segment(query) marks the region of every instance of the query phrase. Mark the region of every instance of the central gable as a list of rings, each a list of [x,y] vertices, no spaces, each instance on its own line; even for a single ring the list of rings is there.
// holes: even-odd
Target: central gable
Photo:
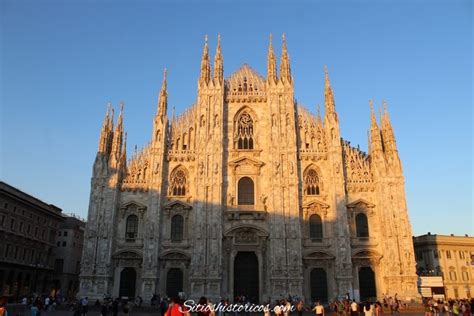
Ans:
[[[266,79],[260,75],[253,69],[249,65],[245,64],[242,66],[225,80],[226,92],[227,99],[231,101],[264,101],[265,92],[266,84]]]

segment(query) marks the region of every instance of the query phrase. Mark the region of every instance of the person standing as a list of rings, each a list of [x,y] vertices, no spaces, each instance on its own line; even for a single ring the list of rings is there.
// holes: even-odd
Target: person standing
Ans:
[[[114,299],[112,303],[112,308],[111,306],[112,312],[112,316],[116,316],[118,315],[118,311],[119,307],[118,300],[116,299]]]
[[[124,316],[128,316],[130,312],[130,307],[128,303],[128,300],[124,300],[126,301],[123,304],[123,312]]]
[[[364,308],[363,307],[364,316],[372,316],[373,314],[373,310],[371,304],[368,302],[366,302]]]
[[[356,299],[353,299],[351,304],[350,307],[350,312],[351,316],[358,316],[358,305],[355,300]]]
[[[384,313],[382,305],[378,300],[375,304],[375,315],[378,316],[383,316]]]
[[[168,306],[167,305],[166,298],[164,297],[163,296],[160,300],[159,306],[160,308],[160,312],[161,316],[164,316],[166,311],[167,311]]]
[[[82,314],[82,316],[87,316],[88,310],[88,303],[89,305],[88,297],[86,297],[81,300]]]
[[[7,299],[5,297],[1,297],[3,298],[0,298],[0,316],[8,316],[8,312],[7,312],[6,307]],[[32,316],[34,316],[33,314]]]
[[[301,299],[300,299],[297,304],[296,308],[298,315],[299,316],[303,316],[304,308],[304,301]]]
[[[101,306],[101,316],[107,316],[107,302],[104,300]]]
[[[317,300],[316,305],[313,309],[313,310],[317,316],[324,316],[325,312],[323,304],[322,306],[319,300],[318,302]]]
[[[167,316],[190,316],[189,312],[183,305],[180,298],[178,297],[174,297],[165,314]]]

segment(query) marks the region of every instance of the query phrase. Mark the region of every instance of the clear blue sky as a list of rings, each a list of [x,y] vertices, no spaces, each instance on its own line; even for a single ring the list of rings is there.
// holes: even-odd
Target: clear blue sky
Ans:
[[[86,216],[89,196],[92,165],[96,153],[99,133],[107,102],[125,102],[125,125],[129,138],[129,153],[136,143],[140,147],[150,139],[153,116],[156,110],[156,101],[164,67],[169,68],[169,103],[179,113],[194,102],[204,34],[208,34],[213,55],[218,32],[222,35],[225,75],[229,75],[243,63],[248,63],[262,74],[266,73],[266,58],[269,32],[274,34],[274,45],[280,55],[280,34],[286,32],[294,79],[296,99],[314,112],[317,104],[323,102],[323,65],[328,64],[344,138],[366,150],[369,121],[368,99],[373,98],[379,107],[383,98],[387,99],[405,172],[408,205],[415,235],[430,232],[460,234],[473,233],[472,180],[472,30],[473,9],[470,1],[359,1],[355,3],[335,1],[290,2],[228,1],[219,2],[149,1],[24,1],[2,0],[1,5],[1,179],[66,211]]]

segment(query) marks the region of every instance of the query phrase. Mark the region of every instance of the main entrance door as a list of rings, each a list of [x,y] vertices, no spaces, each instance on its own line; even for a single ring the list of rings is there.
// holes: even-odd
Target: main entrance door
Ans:
[[[128,297],[129,299],[135,297],[136,281],[136,272],[135,268],[128,267],[123,269],[120,275],[119,297]]]
[[[248,298],[253,302],[258,303],[259,299],[259,275],[258,258],[254,252],[238,252],[235,258],[234,265],[234,296],[238,296],[243,295]]]
[[[183,274],[181,269],[177,268],[172,268],[168,270],[166,282],[166,292],[167,296],[171,298],[178,297],[179,292],[183,292]]]
[[[311,271],[310,275],[311,297],[314,301],[328,302],[327,277],[326,271],[322,268],[315,268]]]
[[[358,274],[359,280],[360,299],[363,301],[373,299],[377,298],[376,297],[376,292],[375,275],[373,270],[369,267],[361,267]]]

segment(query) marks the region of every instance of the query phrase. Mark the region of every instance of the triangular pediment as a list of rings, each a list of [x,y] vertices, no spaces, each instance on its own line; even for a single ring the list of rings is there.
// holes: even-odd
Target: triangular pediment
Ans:
[[[355,208],[360,205],[360,206],[364,206],[368,208],[372,208],[376,206],[375,205],[371,203],[364,199],[359,199],[357,200],[352,202],[348,204],[347,203],[347,208]]]
[[[146,210],[147,208],[148,207],[138,202],[134,201],[130,201],[124,204],[119,208],[123,209],[127,209],[131,207],[135,207],[139,210]]]
[[[319,200],[315,199],[308,201],[307,202],[303,204],[303,208],[307,208],[318,207],[323,208],[325,209],[330,207],[330,205]]]
[[[175,207],[179,207],[179,206],[186,210],[192,209],[192,206],[182,201],[178,200],[174,200],[164,205],[164,208],[167,209],[171,209]]]
[[[259,160],[253,158],[247,157],[240,157],[236,159],[229,162],[230,167],[231,166],[244,165],[250,165],[258,167],[262,167],[265,163]]]

